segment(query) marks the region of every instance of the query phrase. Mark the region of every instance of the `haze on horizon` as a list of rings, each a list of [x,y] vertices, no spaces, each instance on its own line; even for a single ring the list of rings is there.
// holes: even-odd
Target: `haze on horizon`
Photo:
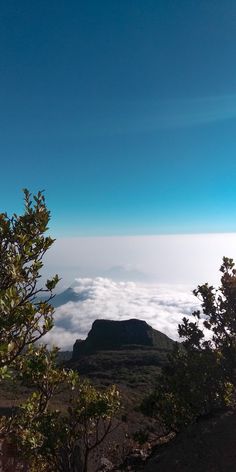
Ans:
[[[58,238],[45,257],[44,278],[49,277],[54,273],[58,273],[62,279],[58,287],[59,292],[74,284],[75,279],[100,277],[109,278],[116,281],[125,281],[146,284],[168,284],[185,286],[189,291],[201,283],[208,282],[212,284],[219,284],[220,274],[219,270],[223,256],[236,258],[236,233],[230,233],[226,234],[216,233],[208,234],[180,235],[132,236],[96,237]]]

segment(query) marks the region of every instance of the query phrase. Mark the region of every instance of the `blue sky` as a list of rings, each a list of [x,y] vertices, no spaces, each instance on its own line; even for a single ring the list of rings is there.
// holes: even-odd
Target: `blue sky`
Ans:
[[[1,5],[0,30],[0,141],[1,176],[0,196],[2,210],[19,211],[21,206],[21,189],[26,186],[31,190],[45,189],[47,201],[53,216],[51,226],[56,236],[134,235],[167,233],[230,232],[236,231],[236,65],[235,56],[236,34],[236,4],[234,0],[180,1],[160,0],[68,1],[2,0]]]

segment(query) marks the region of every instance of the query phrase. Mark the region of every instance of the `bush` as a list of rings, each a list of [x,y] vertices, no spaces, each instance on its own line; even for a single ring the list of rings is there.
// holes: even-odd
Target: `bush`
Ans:
[[[221,285],[217,290],[207,284],[198,287],[193,293],[200,298],[202,310],[195,311],[192,315],[197,319],[195,323],[184,318],[179,328],[179,336],[185,339],[181,347],[177,345],[174,351],[169,357],[169,361],[159,378],[158,387],[149,396],[145,398],[141,406],[142,412],[155,417],[169,430],[178,431],[201,416],[209,414],[218,409],[230,405],[233,390],[235,365],[236,313],[236,272],[232,259],[224,258],[220,270],[223,274],[221,278]],[[203,328],[200,327],[199,320],[202,321]],[[208,330],[208,337],[204,336]]]
[[[141,407],[143,412],[148,415],[156,417],[165,429],[178,431],[190,423],[195,421],[198,417],[206,415],[218,409],[230,404],[232,389],[232,385],[225,376],[222,367],[221,359],[217,353],[213,351],[203,352],[192,352],[191,354],[182,350],[177,351],[170,356],[168,365],[163,369],[163,373],[159,378],[159,384],[157,389],[144,399]]]
[[[54,309],[50,302],[53,296],[53,291],[59,280],[57,275],[46,281],[45,286],[40,286],[41,270],[43,266],[43,257],[55,240],[46,235],[50,214],[46,206],[44,196],[41,191],[31,199],[31,194],[25,189],[25,207],[23,215],[14,215],[10,217],[5,213],[0,214],[0,377],[2,382],[17,379],[31,388],[32,392],[27,401],[23,403],[13,417],[1,417],[0,424],[1,441],[5,438],[16,445],[19,455],[26,459],[31,472],[39,471],[62,472],[87,471],[89,452],[103,440],[111,429],[113,415],[119,407],[119,398],[117,390],[113,387],[102,393],[87,384],[82,383],[75,372],[62,369],[57,365],[58,349],[48,351],[46,346],[37,344],[53,326],[53,317]],[[49,409],[53,397],[65,388],[70,394],[71,400],[65,413]]]

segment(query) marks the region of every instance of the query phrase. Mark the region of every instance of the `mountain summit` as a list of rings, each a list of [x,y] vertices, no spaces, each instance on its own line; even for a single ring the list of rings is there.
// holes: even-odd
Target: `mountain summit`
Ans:
[[[94,322],[86,340],[78,340],[74,343],[72,360],[77,360],[81,356],[99,351],[114,350],[145,348],[148,349],[152,348],[162,351],[171,351],[175,343],[174,341],[164,334],[154,329],[143,320],[136,319],[132,319],[121,321],[106,320],[102,319],[97,319]]]

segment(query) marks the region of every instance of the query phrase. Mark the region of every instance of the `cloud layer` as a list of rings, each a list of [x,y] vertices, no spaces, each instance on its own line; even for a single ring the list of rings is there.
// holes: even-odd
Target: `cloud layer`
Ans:
[[[174,339],[178,339],[177,327],[183,316],[190,316],[194,309],[198,306],[198,302],[191,292],[190,288],[186,286],[168,285],[142,285],[131,282],[117,282],[107,278],[98,277],[94,278],[82,278],[76,279],[73,289],[73,300],[76,294],[76,301],[70,301],[58,307],[55,314],[55,326],[52,331],[45,336],[45,341],[50,344],[55,344],[64,349],[72,349],[73,344],[77,338],[85,338],[94,320],[98,318],[120,320],[135,318],[143,319],[153,327],[163,332]]]

